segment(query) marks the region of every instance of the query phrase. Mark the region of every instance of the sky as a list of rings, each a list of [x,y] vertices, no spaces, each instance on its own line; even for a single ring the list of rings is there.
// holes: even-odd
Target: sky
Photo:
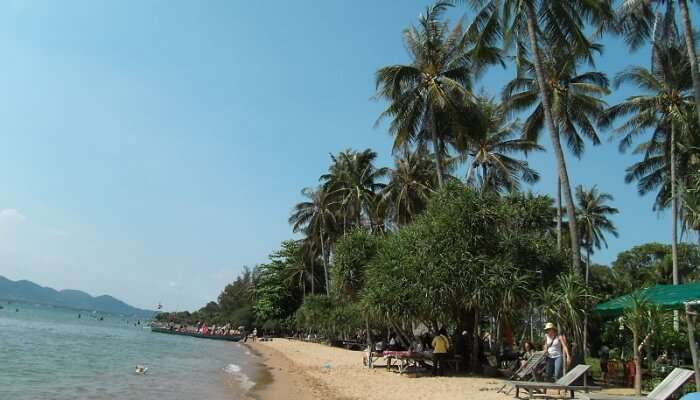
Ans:
[[[430,2],[416,0],[286,1],[76,0],[64,2],[15,0],[0,3],[0,182],[0,274],[11,279],[27,279],[59,289],[80,289],[94,295],[111,294],[135,306],[152,309],[160,301],[167,310],[198,308],[214,298],[244,267],[262,263],[292,232],[286,220],[303,187],[314,186],[331,161],[329,155],[347,148],[377,150],[380,165],[391,166],[391,138],[383,125],[373,126],[385,103],[374,99],[374,73],[379,67],[409,61],[400,34]],[[596,263],[610,263],[619,252],[649,241],[670,242],[670,223],[666,214],[652,211],[653,196],[639,197],[634,185],[624,184],[624,170],[636,157],[620,153],[604,131],[604,145],[588,148],[580,162],[567,154],[572,183],[611,192],[621,213],[613,219],[621,235],[592,257]],[[631,55],[619,40],[605,38],[606,51],[596,66],[611,76],[630,64],[648,65],[649,55],[645,49]],[[531,190],[544,194],[554,194],[556,179],[553,155],[549,152],[528,158],[543,178]],[[494,66],[476,83],[478,89],[496,96],[514,71]],[[635,92],[625,87],[606,99],[611,105]],[[469,12],[463,5],[448,13],[452,21]]]

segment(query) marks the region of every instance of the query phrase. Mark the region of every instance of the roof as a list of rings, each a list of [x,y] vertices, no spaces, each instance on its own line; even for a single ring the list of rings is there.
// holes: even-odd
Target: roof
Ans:
[[[639,289],[633,293],[643,296],[651,303],[662,307],[666,309],[683,309],[686,302],[700,300],[700,282],[678,285],[657,285],[649,288]],[[595,312],[603,316],[615,316],[620,315],[629,304],[632,294],[625,295],[600,304],[595,308]]]

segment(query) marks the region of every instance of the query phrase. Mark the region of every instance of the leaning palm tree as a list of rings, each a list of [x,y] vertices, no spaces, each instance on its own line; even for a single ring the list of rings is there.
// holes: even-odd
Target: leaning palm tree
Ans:
[[[303,232],[311,239],[315,239],[320,246],[324,272],[324,277],[327,294],[329,293],[329,281],[327,251],[326,247],[331,234],[336,230],[336,217],[337,207],[329,193],[322,188],[314,190],[310,188],[306,188],[300,193],[309,200],[297,204],[294,208],[288,222],[292,225],[294,233]]]
[[[697,60],[694,38],[695,35],[688,7],[688,0],[623,0],[617,10],[617,16],[619,20],[619,30],[624,36],[630,48],[637,49],[649,39],[654,40],[656,35],[658,35],[659,23],[667,26],[675,23],[676,17],[674,3],[677,3],[680,14],[684,32],[683,37],[684,51],[688,60]],[[692,89],[697,115],[700,120],[700,77],[697,62],[691,62],[689,66],[689,75],[692,81]],[[661,13],[658,8],[665,6],[663,22],[659,17]]]
[[[394,148],[399,149],[410,142],[423,141],[431,143],[434,150],[437,182],[440,188],[444,185],[444,158],[447,152],[446,141],[454,131],[465,125],[459,123],[465,116],[457,111],[472,101],[471,84],[472,76],[480,71],[484,65],[500,61],[500,50],[492,45],[496,38],[495,25],[480,20],[465,30],[460,20],[451,30],[447,21],[441,21],[442,15],[449,6],[449,2],[439,1],[420,16],[418,25],[407,28],[404,32],[404,42],[411,58],[411,64],[387,66],[379,69],[376,74],[377,97],[384,98],[389,102],[389,106],[380,116],[378,122],[386,118],[390,120],[390,133],[395,137]]]
[[[518,51],[517,61],[522,60],[525,53],[529,51],[531,55],[535,78],[539,90],[544,124],[549,132],[562,186],[569,224],[573,266],[577,273],[581,273],[580,246],[575,218],[575,207],[565,159],[553,113],[554,104],[547,84],[551,79],[545,68],[545,59],[541,51],[542,47],[553,47],[569,53],[574,53],[591,47],[584,31],[586,22],[602,23],[612,17],[609,0],[539,0],[468,0],[471,5],[479,9],[479,14],[484,12],[500,16],[497,30],[501,32],[507,48],[515,45]]]
[[[639,193],[643,195],[655,189],[660,189],[657,196],[655,207],[665,208],[671,202],[673,278],[674,285],[679,283],[677,252],[678,193],[676,188],[679,176],[677,154],[679,143],[691,136],[695,118],[693,110],[692,80],[690,76],[690,64],[678,37],[674,35],[665,39],[662,43],[655,43],[652,69],[637,66],[628,68],[616,76],[614,84],[616,89],[625,83],[632,83],[645,93],[633,96],[607,110],[602,121],[603,125],[608,125],[617,120],[627,118],[614,132],[621,136],[619,148],[624,152],[632,146],[639,135],[651,131],[651,139],[637,146],[634,152],[643,155],[643,160],[629,167],[625,179],[628,183],[637,180]]]
[[[573,53],[554,48],[544,51],[545,59],[544,67],[549,77],[547,87],[553,104],[552,113],[558,133],[564,138],[571,153],[577,158],[581,158],[585,149],[585,138],[595,145],[601,144],[595,126],[607,106],[601,97],[608,94],[609,81],[605,73],[594,71],[578,72],[579,65],[586,61],[590,52],[599,52],[602,47],[597,44],[590,44],[590,48]],[[544,109],[540,95],[534,67],[530,61],[522,59],[520,74],[503,88],[503,98],[509,109],[515,111],[532,110],[523,127],[523,137],[529,140],[538,141],[544,128]],[[561,179],[557,176],[557,244],[561,247],[562,233]]]
[[[389,180],[382,194],[381,201],[388,209],[394,224],[403,225],[411,222],[426,206],[430,196],[437,188],[434,161],[425,146],[418,146],[413,152],[406,146],[401,152],[401,156],[394,159],[395,167],[389,173]]]
[[[480,182],[483,189],[499,192],[504,191],[511,192],[520,190],[521,181],[530,184],[536,183],[539,179],[539,174],[529,166],[526,161],[511,157],[516,153],[525,153],[545,150],[535,142],[524,138],[517,137],[520,133],[520,126],[517,120],[508,120],[505,107],[492,99],[481,97],[477,100],[478,119],[468,135],[460,135],[456,138],[454,146],[460,154],[460,160],[465,161],[470,160],[466,179],[468,184],[475,185],[476,180]]]
[[[596,184],[588,190],[579,185],[576,189],[576,196],[578,208],[577,217],[581,236],[582,244],[586,251],[586,269],[585,280],[586,286],[588,286],[589,276],[590,256],[595,249],[599,249],[603,246],[607,247],[606,232],[618,238],[617,229],[608,217],[619,213],[618,209],[608,205],[606,203],[613,200],[612,195],[598,191]]]

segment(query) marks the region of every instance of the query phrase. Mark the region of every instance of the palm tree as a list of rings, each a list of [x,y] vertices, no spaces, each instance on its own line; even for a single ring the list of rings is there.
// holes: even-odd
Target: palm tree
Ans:
[[[617,11],[620,22],[620,32],[623,33],[628,44],[634,51],[649,39],[654,40],[659,21],[655,7],[666,5],[665,20],[675,26],[675,19],[674,0],[623,0]],[[694,32],[688,7],[688,0],[677,0],[684,32],[684,38],[685,52],[688,60],[697,60],[694,38]],[[700,119],[700,77],[697,62],[691,62],[689,66],[689,75],[692,80],[692,86],[698,119]]]
[[[675,35],[655,44],[652,70],[637,66],[628,68],[616,76],[614,83],[616,88],[625,83],[632,83],[646,93],[629,97],[623,102],[608,109],[601,124],[608,125],[613,121],[627,117],[626,121],[614,131],[622,136],[619,147],[623,152],[630,148],[639,135],[651,131],[651,138],[637,147],[634,152],[644,156],[643,160],[628,168],[625,179],[628,183],[637,179],[639,193],[643,195],[652,190],[659,189],[655,207],[665,208],[670,200],[672,211],[672,242],[673,278],[674,285],[679,283],[677,253],[678,194],[676,188],[678,180],[678,166],[677,157],[678,143],[691,134],[689,127],[694,126],[694,115],[689,116],[694,105],[689,63],[685,52],[679,44],[679,38]]]
[[[314,190],[310,188],[306,188],[300,193],[309,200],[297,204],[293,209],[289,222],[292,226],[295,233],[300,232],[304,232],[309,239],[316,239],[316,242],[320,244],[321,254],[323,264],[325,284],[327,293],[329,295],[329,283],[328,264],[326,248],[330,234],[335,231],[337,206],[327,191],[322,188]],[[313,269],[311,273],[313,276]]]
[[[343,232],[347,232],[348,228],[353,226],[361,227],[368,225],[372,230],[373,217],[378,195],[386,185],[378,181],[388,174],[388,169],[375,167],[374,162],[378,155],[369,148],[361,152],[350,150],[346,150],[331,158],[333,162],[329,169],[328,173],[321,176],[322,187],[338,206],[340,214],[337,218],[342,218]],[[363,224],[363,218],[367,223]]]
[[[586,286],[588,286],[589,276],[590,256],[594,249],[599,249],[603,246],[607,247],[606,232],[618,238],[617,229],[608,217],[619,213],[619,210],[606,204],[609,201],[613,201],[612,195],[600,192],[596,185],[587,190],[579,185],[576,189],[576,197],[578,205],[578,215],[577,217],[581,234],[582,245],[586,250],[586,269],[585,280]]]
[[[535,142],[522,138],[514,138],[519,132],[520,127],[517,120],[513,121],[508,121],[505,107],[491,99],[482,97],[477,99],[477,109],[480,115],[478,123],[473,126],[469,135],[458,135],[454,146],[460,154],[460,159],[464,161],[471,159],[466,178],[468,183],[474,184],[475,180],[481,181],[481,188],[498,192],[504,190],[509,192],[520,190],[521,181],[531,184],[536,183],[539,179],[539,174],[529,166],[527,162],[510,156],[514,153],[521,153],[526,154],[532,151],[543,151],[544,149]]]
[[[434,163],[432,157],[424,146],[418,146],[415,151],[411,151],[408,147],[404,147],[401,153],[401,157],[394,157],[395,167],[389,173],[389,180],[382,193],[381,202],[388,207],[394,223],[401,225],[411,222],[425,207],[430,196],[437,187]]]
[[[496,38],[497,25],[485,19],[478,19],[465,31],[460,20],[451,30],[448,23],[441,20],[441,16],[449,6],[449,2],[439,1],[420,16],[418,25],[407,28],[404,32],[404,43],[411,58],[411,64],[387,66],[379,69],[376,74],[377,97],[384,98],[389,102],[389,106],[380,116],[377,122],[386,118],[391,120],[389,131],[395,137],[394,148],[398,149],[412,141],[423,141],[431,143],[435,154],[435,167],[438,187],[443,187],[444,171],[443,159],[447,152],[446,143],[454,131],[465,124],[459,124],[465,116],[457,112],[472,101],[471,78],[487,64],[501,61],[499,49],[491,44]]]
[[[595,145],[601,144],[595,126],[607,106],[601,97],[608,94],[609,80],[603,72],[590,71],[581,73],[577,71],[579,64],[586,61],[590,51],[596,52],[601,50],[601,45],[591,44],[589,49],[581,50],[572,56],[570,52],[555,48],[545,51],[544,67],[549,77],[548,88],[553,106],[552,115],[559,134],[563,136],[571,153],[577,158],[581,158],[585,149],[585,138]],[[532,110],[523,127],[523,137],[533,141],[539,141],[540,135],[544,128],[544,109],[541,99],[534,66],[527,60],[522,60],[520,74],[503,88],[503,98],[509,109],[516,111]],[[560,248],[562,239],[561,178],[557,176],[557,204],[558,208],[557,225],[557,243]]]
[[[545,67],[545,59],[541,50],[542,41],[546,39],[547,47],[553,47],[570,54],[592,48],[584,32],[586,22],[602,23],[612,17],[609,0],[569,0],[565,1],[555,0],[468,0],[473,6],[479,8],[479,13],[488,11],[492,15],[499,14],[503,18],[495,18],[501,21],[498,29],[502,34],[507,48],[515,44],[518,51],[517,60],[521,60],[524,52],[530,50],[535,79],[539,89],[544,124],[548,129],[556,160],[568,216],[573,268],[581,273],[580,247],[577,225],[575,219],[575,207],[565,159],[556,122],[553,113],[554,104],[547,84],[551,79]]]

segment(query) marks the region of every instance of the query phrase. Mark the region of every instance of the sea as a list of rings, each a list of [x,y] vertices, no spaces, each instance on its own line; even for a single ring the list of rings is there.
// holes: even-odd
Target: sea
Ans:
[[[145,321],[121,316],[2,301],[0,313],[0,400],[40,400],[113,399],[224,400],[255,399],[255,390],[265,378],[265,372],[258,356],[239,343],[192,338],[151,332]],[[135,372],[137,363],[149,368],[144,376]]]

